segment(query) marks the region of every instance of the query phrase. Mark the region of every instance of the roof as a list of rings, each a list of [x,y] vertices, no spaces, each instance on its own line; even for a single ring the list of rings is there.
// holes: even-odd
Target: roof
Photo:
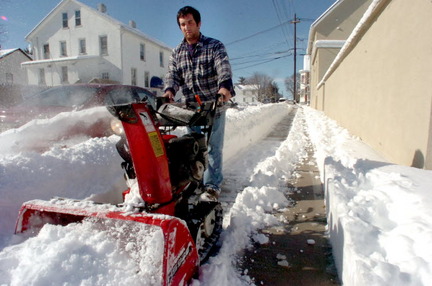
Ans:
[[[307,54],[311,54],[314,47],[315,35],[318,30],[325,34],[333,30],[339,30],[337,38],[330,39],[327,34],[327,40],[346,40],[349,36],[359,20],[360,20],[366,10],[372,2],[372,0],[337,0],[334,4],[329,7],[324,13],[313,22],[310,28],[307,49]]]
[[[332,5],[321,15],[311,24],[309,32],[309,35],[308,40],[309,38],[307,49],[307,54],[311,54],[312,49],[313,45],[313,36],[315,32],[316,28],[320,22],[336,8],[344,0],[338,0]]]
[[[257,85],[250,85],[246,84],[246,85],[239,84],[235,84],[235,88],[236,87],[241,90],[256,90],[258,89]]]
[[[10,49],[0,50],[0,58],[7,55],[8,54],[9,54],[19,49],[17,48],[13,49]]]
[[[121,27],[122,29],[153,42],[161,47],[166,48],[171,50],[173,48],[160,41],[151,37],[135,28],[133,28],[119,21],[105,13],[99,11],[83,3],[76,0],[63,0],[59,3],[25,36],[26,40],[50,17],[68,3],[72,2],[91,11],[101,17],[104,18],[112,23]]]
[[[23,62],[22,65],[23,66],[35,65],[49,63],[64,62],[81,60],[98,59],[99,57],[100,56],[88,55],[78,55],[80,56],[75,56],[59,58],[51,59],[47,59],[32,61]]]
[[[8,49],[0,50],[0,58],[6,57],[7,56],[13,53],[18,51],[19,52],[20,52],[31,60],[33,59],[29,56],[29,55],[19,48],[15,48],[13,49]]]
[[[346,41],[344,40],[318,40],[315,42],[315,46],[318,48],[342,48]]]

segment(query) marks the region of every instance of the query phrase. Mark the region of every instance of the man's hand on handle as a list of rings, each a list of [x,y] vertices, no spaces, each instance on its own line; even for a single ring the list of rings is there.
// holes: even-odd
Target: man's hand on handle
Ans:
[[[163,97],[165,97],[169,98],[169,102],[173,102],[174,100],[174,93],[173,95],[172,91],[168,90],[167,89],[163,95]]]
[[[221,100],[224,102],[228,102],[231,98],[231,94],[229,90],[225,88],[220,88],[218,92],[218,94],[221,94],[222,96]]]
[[[219,101],[226,102],[230,101],[231,97],[232,97],[230,92],[228,89],[224,88],[220,88],[218,92],[218,94],[221,94],[222,96]],[[163,95],[163,97],[169,98],[169,102],[173,102],[174,100],[174,95],[172,91],[168,89],[168,91],[167,89]]]

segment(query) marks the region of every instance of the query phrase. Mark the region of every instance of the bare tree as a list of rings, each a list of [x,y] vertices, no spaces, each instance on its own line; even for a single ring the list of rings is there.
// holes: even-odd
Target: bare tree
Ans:
[[[266,75],[261,73],[255,72],[252,76],[247,79],[247,83],[256,86],[258,91],[257,96],[257,100],[260,102],[276,102],[280,97],[279,91],[277,85],[272,78]]]
[[[243,85],[247,84],[247,79],[244,77],[239,77],[238,82],[239,84]]]
[[[297,103],[299,99],[299,93],[298,93],[300,85],[300,75],[301,74],[297,73],[296,77],[297,95],[294,95],[294,73],[291,77],[287,77],[284,82],[286,90]]]
[[[279,88],[277,84],[276,84],[273,80],[267,88],[267,92],[266,93],[267,97],[270,101],[274,103],[274,102],[278,102],[281,97],[280,93],[279,92]]]
[[[23,51],[29,55],[33,55],[33,49],[32,51],[31,47],[27,46],[29,47],[26,47]]]

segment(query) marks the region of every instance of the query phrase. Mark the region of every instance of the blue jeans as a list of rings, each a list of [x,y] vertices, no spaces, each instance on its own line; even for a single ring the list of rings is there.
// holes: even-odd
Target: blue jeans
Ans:
[[[208,166],[204,174],[204,184],[213,186],[219,188],[223,180],[222,168],[223,158],[223,150],[225,127],[225,123],[226,111],[218,112],[215,116],[208,146]],[[193,131],[195,132],[202,133],[200,126],[194,126],[189,128],[188,127],[189,132]]]

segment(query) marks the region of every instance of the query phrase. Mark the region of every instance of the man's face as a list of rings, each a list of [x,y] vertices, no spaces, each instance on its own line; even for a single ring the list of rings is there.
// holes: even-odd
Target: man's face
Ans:
[[[179,22],[180,28],[186,40],[189,44],[194,44],[198,41],[200,34],[200,27],[201,23],[196,23],[192,15],[193,14],[187,14],[186,16],[182,17],[179,18]]]

